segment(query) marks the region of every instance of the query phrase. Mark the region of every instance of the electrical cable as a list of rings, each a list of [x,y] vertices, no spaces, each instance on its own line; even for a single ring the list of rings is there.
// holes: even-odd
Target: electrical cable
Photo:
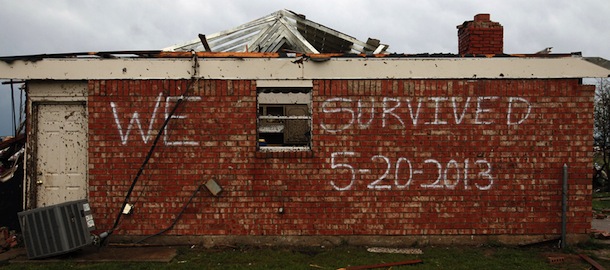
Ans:
[[[181,210],[176,217],[172,223],[166,228],[152,235],[147,236],[135,242],[134,244],[137,244],[142,242],[148,239],[162,234],[172,229],[177,223],[180,219],[182,215],[185,211],[186,209],[191,203],[196,194],[200,191],[203,186],[204,185],[199,185],[197,189],[194,192],[189,199],[183,206]]]
[[[193,55],[193,59],[194,63],[192,67],[193,69],[193,75],[186,88],[183,92],[181,96],[176,102],[170,113],[166,117],[166,118],[158,132],[144,160],[132,182],[125,197],[122,205],[118,212],[117,216],[113,225],[111,229],[110,229],[104,233],[105,235],[101,241],[100,246],[104,246],[108,238],[118,227],[123,214],[123,210],[129,202],[132,193],[137,183],[139,178],[142,174],[151,157],[162,134],[169,122],[172,117],[185,99],[185,96],[193,86],[196,81],[198,81],[198,78],[196,78],[198,67],[199,67],[196,53],[192,51]]]
[[[123,210],[128,203],[132,192],[139,178],[142,174],[151,157],[163,131],[179,106],[182,102],[183,98],[179,98],[174,107],[168,116],[165,120],[156,137],[144,161],[140,167],[131,185],[123,202],[122,206],[119,210],[113,226],[108,232],[108,236],[114,232],[118,226],[122,215]],[[102,240],[102,246],[107,238],[107,237]]]
[[[185,202],[182,208],[177,214],[176,218],[174,220],[169,226],[162,230],[154,234],[150,235],[147,236],[135,242],[134,243],[134,244],[138,244],[146,240],[160,235],[172,229],[177,223],[181,218],[186,209],[191,203],[193,199],[196,195],[202,188],[205,185],[201,184],[197,188],[193,193],[189,199]],[[197,67],[199,66],[193,66],[195,76],[197,73]],[[198,65],[196,61],[195,60],[195,65]],[[196,56],[194,56],[195,58],[196,60]]]

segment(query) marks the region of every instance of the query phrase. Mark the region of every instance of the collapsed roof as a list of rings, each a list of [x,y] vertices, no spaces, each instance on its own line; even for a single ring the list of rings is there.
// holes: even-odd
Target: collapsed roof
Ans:
[[[423,54],[387,53],[388,46],[373,39],[363,42],[337,31],[308,20],[303,16],[287,10],[281,10],[264,17],[228,30],[206,36],[201,34],[198,39],[162,50],[146,51],[119,51],[85,52],[0,57],[0,78],[24,80],[143,79],[187,79],[197,77],[207,79],[305,80],[310,79],[370,79],[375,78],[432,79],[437,78],[492,79],[561,78],[587,78],[610,77],[610,61],[597,57],[584,57],[579,53],[565,53],[505,54],[499,38],[503,36],[503,28],[490,20],[489,14],[479,14],[459,27],[458,32],[465,31],[458,38],[460,44],[465,43],[469,49],[459,54]],[[489,31],[489,23],[498,26],[493,31]],[[272,57],[277,61],[266,61]],[[200,68],[206,72],[197,72]]]
[[[385,53],[389,46],[382,43],[378,40],[370,38],[365,42],[315,22],[306,19],[304,15],[298,14],[288,10],[280,10],[266,16],[241,25],[231,29],[207,35],[199,34],[199,38],[185,43],[172,46],[162,49],[166,51],[200,51],[223,52],[288,52],[311,53],[353,53],[357,54],[366,53],[380,54]]]

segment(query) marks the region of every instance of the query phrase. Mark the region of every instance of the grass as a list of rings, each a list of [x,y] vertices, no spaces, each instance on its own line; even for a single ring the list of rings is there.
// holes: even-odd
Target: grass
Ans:
[[[250,247],[219,249],[204,249],[183,247],[179,249],[179,254],[171,263],[78,263],[68,262],[27,264],[23,263],[7,264],[3,269],[118,269],[122,270],[133,269],[305,269],[309,270],[324,269],[337,269],[349,266],[367,265],[418,259],[424,260],[422,264],[401,266],[395,266],[390,269],[543,269],[587,269],[588,264],[577,258],[576,254],[562,253],[557,249],[546,247],[526,248],[499,246],[467,247],[463,246],[431,247],[422,247],[424,254],[418,255],[392,254],[369,253],[364,247],[342,246],[333,248],[320,248],[316,247],[300,248],[254,248]],[[575,247],[581,252],[587,252],[593,257],[593,252],[597,252],[599,247],[592,244]],[[550,264],[547,260],[549,254],[565,256],[566,260],[559,264]],[[609,267],[610,261],[597,261]],[[572,249],[568,252],[576,252]]]
[[[594,211],[599,212],[602,210],[606,209],[610,209],[610,192],[594,192],[592,195],[593,198],[592,203],[592,207]]]
[[[598,198],[596,199],[610,197],[610,192],[594,192],[592,195],[593,198]]]
[[[610,200],[593,200],[592,203],[592,207],[594,211],[599,212],[605,209],[610,209]]]
[[[117,262],[95,263],[78,263],[67,260],[59,262],[17,263],[0,265],[0,269],[55,269],[59,270],[74,269],[114,269],[118,270],[141,269],[303,269],[311,270],[324,269],[336,269],[352,266],[368,265],[419,259],[424,260],[421,264],[391,267],[386,269],[491,269],[589,269],[590,266],[576,255],[582,253],[590,256],[603,266],[610,270],[610,246],[593,241],[569,247],[563,251],[549,247],[535,247],[525,248],[506,246],[496,243],[491,243],[485,246],[474,247],[468,246],[421,247],[423,255],[383,254],[367,252],[365,247],[345,246],[330,248],[312,247],[290,248],[268,248],[242,247],[218,249],[209,249],[182,247],[178,249],[178,256],[169,263],[121,263]],[[593,210],[598,211],[610,208],[610,200],[601,200],[610,197],[610,192],[593,193]],[[565,258],[564,262],[551,265],[548,261],[548,256],[561,256]]]

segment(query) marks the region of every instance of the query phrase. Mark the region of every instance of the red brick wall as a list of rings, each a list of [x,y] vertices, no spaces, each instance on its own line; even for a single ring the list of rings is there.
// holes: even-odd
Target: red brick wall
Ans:
[[[134,212],[124,218],[116,235],[150,235],[168,226],[199,184],[213,177],[225,190],[216,198],[205,189],[197,195],[169,235],[431,235],[560,234],[562,173],[564,163],[569,165],[568,233],[584,233],[590,228],[591,208],[593,87],[580,85],[574,80],[320,80],[313,82],[313,105],[312,152],[307,154],[281,155],[256,153],[256,81],[199,81],[175,114],[133,193]],[[89,116],[90,198],[98,229],[110,229],[126,193],[165,117],[179,96],[188,88],[189,81],[149,80],[119,81],[108,80],[89,82]]]
[[[491,21],[489,14],[479,14],[475,16],[473,21],[467,21],[457,27],[458,29],[458,50],[459,54],[503,54],[503,27],[500,23]]]

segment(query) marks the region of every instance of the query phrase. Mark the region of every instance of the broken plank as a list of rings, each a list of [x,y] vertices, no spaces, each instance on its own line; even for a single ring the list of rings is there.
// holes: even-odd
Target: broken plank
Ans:
[[[597,262],[588,256],[584,254],[578,254],[578,256],[582,258],[582,259],[586,261],[592,266],[596,269],[599,270],[604,270],[606,269]]]
[[[395,266],[406,265],[410,265],[414,264],[423,263],[423,260],[417,259],[416,260],[412,260],[396,262],[377,264],[371,265],[353,266],[349,266],[343,269],[350,270],[373,269],[378,268],[383,268]]]

